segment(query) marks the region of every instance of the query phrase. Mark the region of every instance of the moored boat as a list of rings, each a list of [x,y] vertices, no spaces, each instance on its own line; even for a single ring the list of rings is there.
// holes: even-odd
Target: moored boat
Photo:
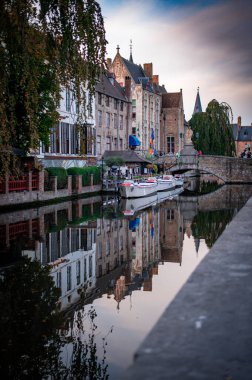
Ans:
[[[120,196],[124,198],[135,198],[146,197],[157,193],[157,182],[135,182],[132,180],[126,180],[120,185],[119,190]]]
[[[174,177],[175,183],[177,188],[178,187],[183,186],[184,184],[184,176],[180,174],[175,174]]]
[[[164,175],[161,177],[149,177],[147,180],[147,182],[152,183],[157,183],[157,190],[158,192],[162,191],[166,191],[174,189],[176,186],[176,182],[173,176],[171,175]]]

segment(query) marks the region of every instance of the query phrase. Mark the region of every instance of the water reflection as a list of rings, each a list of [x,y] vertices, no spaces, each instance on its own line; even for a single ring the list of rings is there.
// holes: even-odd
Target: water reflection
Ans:
[[[125,352],[119,355],[121,348],[134,350],[128,354],[133,355],[135,349],[167,305],[168,299],[162,292],[168,288],[168,278],[177,284],[176,292],[197,264],[189,255],[193,241],[194,253],[199,253],[202,245],[211,247],[238,210],[252,194],[251,186],[225,186],[210,194],[187,196],[175,194],[166,198],[146,201],[145,205],[130,205],[117,199],[104,199],[97,197],[66,202],[39,208],[14,212],[0,215],[1,253],[0,257],[2,270],[1,297],[3,307],[1,319],[1,363],[6,378],[16,378],[27,371],[35,378],[43,378],[58,371],[62,379],[67,374],[77,378],[77,372],[81,373],[89,371],[85,357],[92,357],[92,367],[99,379],[107,377],[105,337],[111,330],[112,325],[120,323],[110,314],[115,310],[121,313],[120,331],[116,327],[111,336],[116,336],[117,343],[111,341],[111,349],[108,359],[110,374],[119,373],[128,361]],[[179,275],[167,274],[167,263],[175,274],[174,265],[185,270],[186,274],[178,281]],[[131,319],[134,314],[132,303],[136,300],[134,313],[143,314],[140,325],[136,331],[137,321]],[[86,306],[92,302],[99,311],[95,325],[96,311]],[[130,299],[130,314],[124,310]],[[101,341],[97,343],[93,336],[101,336]],[[145,308],[149,301],[149,309],[147,319]],[[91,334],[91,340],[86,339],[84,333]],[[130,333],[132,337],[130,343],[126,343]],[[149,298],[151,294],[155,297],[155,302]],[[100,327],[105,320],[106,326]]]

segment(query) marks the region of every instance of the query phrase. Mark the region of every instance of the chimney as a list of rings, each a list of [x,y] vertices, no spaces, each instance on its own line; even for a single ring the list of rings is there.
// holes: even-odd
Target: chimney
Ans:
[[[159,85],[159,75],[154,75],[153,74],[152,79],[153,84]]]
[[[152,81],[153,73],[153,67],[152,63],[145,63],[144,66],[144,71],[146,76],[149,77],[150,81]]]
[[[127,76],[125,78],[125,94],[129,101],[130,99],[131,101],[131,77]]]
[[[241,125],[241,116],[238,116],[237,123],[237,124],[240,129]]]

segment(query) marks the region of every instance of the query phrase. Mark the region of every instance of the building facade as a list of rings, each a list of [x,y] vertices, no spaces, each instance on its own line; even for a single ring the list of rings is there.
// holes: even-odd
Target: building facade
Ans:
[[[130,140],[129,147],[135,149],[148,153],[153,154],[160,151],[160,125],[161,103],[162,98],[161,94],[165,91],[164,87],[158,85],[158,75],[153,75],[153,68],[152,63],[144,64],[144,68],[140,65],[134,64],[131,53],[129,61],[121,56],[119,51],[119,47],[117,47],[117,53],[113,61],[109,66],[109,70],[114,74],[117,81],[123,87],[130,88],[130,99],[132,106],[132,122],[129,128],[129,137],[132,136]]]
[[[128,133],[131,120],[131,104],[127,96],[127,88],[125,89],[120,86],[115,79],[113,74],[103,74],[96,86],[95,101],[96,140],[96,146],[97,160],[101,159],[105,151],[124,150],[128,148]]]
[[[97,161],[95,160],[96,152],[95,137],[96,135],[94,117],[94,98],[90,99],[90,95],[88,91],[85,91],[86,101],[86,107],[78,105],[77,101],[71,88],[62,88],[60,104],[58,111],[60,116],[60,120],[51,131],[49,147],[41,143],[38,152],[33,152],[42,163],[44,167],[63,167],[67,168],[75,166],[84,166],[88,164],[93,164]],[[78,128],[77,124],[80,120],[80,115],[85,115],[85,121],[81,122],[82,126]],[[80,133],[80,128],[82,128],[82,133]],[[90,100],[90,108],[88,105]]]
[[[184,145],[185,125],[182,90],[181,88],[180,92],[170,93],[166,93],[162,95],[162,107],[161,122],[161,126],[160,147],[163,154],[175,154],[178,152],[180,152]]]
[[[249,126],[242,126],[241,123],[241,116],[239,116],[236,123],[232,125],[233,132],[233,136],[235,141],[236,150],[236,154],[239,158],[243,152],[247,150],[251,150],[252,146],[252,124]]]

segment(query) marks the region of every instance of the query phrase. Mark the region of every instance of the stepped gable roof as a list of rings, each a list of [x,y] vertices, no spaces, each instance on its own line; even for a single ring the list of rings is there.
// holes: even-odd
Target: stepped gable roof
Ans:
[[[139,156],[135,151],[131,150],[124,151],[120,150],[116,150],[114,151],[105,151],[103,157],[104,159],[112,157],[121,157],[127,163],[151,163],[151,161],[145,159]]]
[[[232,124],[233,136],[236,141],[252,141],[252,126],[241,126],[239,129],[238,124]]]
[[[138,65],[122,57],[123,62],[127,68],[132,78],[136,84],[140,84],[140,79],[138,78],[147,78],[145,75],[143,68],[142,69],[141,65]]]
[[[102,74],[100,78],[100,80],[96,85],[95,89],[96,91],[114,98],[124,101],[128,101],[128,100],[125,94],[124,88],[120,86],[120,84],[113,78],[110,79],[109,76],[112,76],[112,74]]]
[[[180,103],[181,93],[179,92],[175,92],[177,93],[168,93],[162,94],[162,108],[178,108],[180,107]]]
[[[196,113],[198,113],[202,112],[202,108],[201,103],[199,92],[199,88],[198,87],[197,92],[196,99],[194,108],[193,115]]]

